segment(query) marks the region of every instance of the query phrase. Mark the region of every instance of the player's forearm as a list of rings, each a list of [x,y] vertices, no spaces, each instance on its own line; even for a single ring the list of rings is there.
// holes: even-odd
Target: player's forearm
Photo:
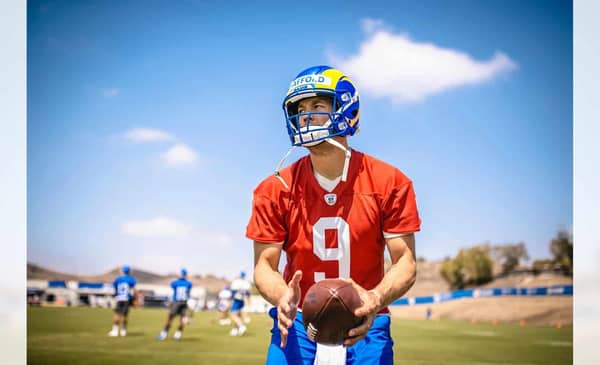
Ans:
[[[254,273],[254,281],[257,288],[261,295],[270,303],[276,307],[281,297],[287,289],[287,285],[281,275],[278,271],[273,270],[271,266],[265,263],[259,263],[255,266]]]
[[[412,255],[407,253],[399,258],[390,268],[382,280],[374,289],[379,296],[381,296],[382,308],[388,305],[406,293],[413,285],[416,279],[416,263]]]

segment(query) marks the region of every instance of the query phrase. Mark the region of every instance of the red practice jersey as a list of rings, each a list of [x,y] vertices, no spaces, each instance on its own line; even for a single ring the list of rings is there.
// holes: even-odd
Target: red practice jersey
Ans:
[[[267,177],[254,191],[252,213],[245,235],[252,240],[265,243],[281,243],[286,254],[287,260],[283,276],[288,283],[297,269],[303,270],[300,307],[307,291],[315,282],[325,278],[351,278],[367,290],[375,287],[383,279],[385,241],[383,233],[395,234],[419,232],[420,224],[412,182],[399,169],[353,149],[346,182],[340,181],[331,194],[321,187],[314,176],[309,156],[305,156],[280,172],[289,189],[275,176]]]

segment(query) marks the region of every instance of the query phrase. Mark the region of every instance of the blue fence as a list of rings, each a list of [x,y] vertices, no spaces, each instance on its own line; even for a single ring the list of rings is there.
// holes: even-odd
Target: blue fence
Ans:
[[[62,280],[50,280],[52,281],[48,281],[48,287],[51,288],[66,288],[66,282]]]
[[[555,285],[557,286],[543,287],[515,288],[516,287],[494,288],[472,289],[460,290],[429,296],[402,298],[395,301],[390,304],[396,306],[408,305],[429,304],[448,301],[465,298],[495,297],[500,296],[573,296],[573,285]]]
[[[100,282],[101,283],[83,282],[79,282],[78,284],[78,288],[81,289],[103,289],[105,285],[104,283]]]

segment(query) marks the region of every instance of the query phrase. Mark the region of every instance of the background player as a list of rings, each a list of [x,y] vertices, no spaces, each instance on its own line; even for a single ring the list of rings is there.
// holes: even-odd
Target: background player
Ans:
[[[228,284],[218,293],[218,301],[217,308],[219,315],[219,325],[227,325],[231,324],[231,320],[229,317],[229,313],[232,303],[232,293]]]
[[[181,338],[183,329],[186,321],[185,319],[187,308],[187,302],[190,297],[191,287],[192,289],[192,283],[187,280],[187,271],[185,268],[181,270],[181,277],[170,283],[173,290],[173,294],[169,312],[164,328],[157,337],[158,340],[166,340],[172,321],[175,316],[179,316],[180,318],[178,329],[173,335],[173,339],[178,340]]]
[[[390,318],[387,305],[405,293],[414,283],[416,276],[416,263],[414,249],[414,233],[421,228],[412,183],[402,172],[390,165],[349,147],[346,138],[356,133],[360,117],[358,93],[352,81],[340,71],[327,66],[316,66],[302,71],[291,83],[283,103],[288,132],[293,146],[307,146],[309,154],[279,172],[281,161],[274,175],[261,182],[254,192],[252,213],[245,235],[254,241],[255,262],[254,277],[256,286],[266,300],[276,306],[269,311],[274,323],[266,364],[319,364],[329,359],[328,363],[393,364],[393,344],[390,334]],[[309,287],[323,278],[350,278],[363,303],[354,313],[366,318],[363,324],[349,331],[343,347],[318,346],[308,339],[302,323],[301,313],[297,312]],[[286,252],[287,262],[283,276],[277,271],[282,251]],[[392,262],[390,269],[384,274],[384,251],[387,246]]]
[[[239,277],[233,280],[231,284],[231,289],[233,297],[232,305],[230,311],[230,316],[235,326],[230,333],[231,336],[240,336],[244,334],[248,328],[244,325],[250,321],[247,313],[243,313],[243,308],[249,300],[251,284],[246,278],[246,273],[242,271]]]
[[[198,298],[190,297],[190,299],[188,299],[187,304],[188,308],[185,316],[184,317],[184,323],[189,326],[192,322],[195,312],[202,310],[202,306],[201,302]]]
[[[135,291],[136,279],[130,275],[130,266],[123,266],[122,271],[123,275],[117,277],[113,283],[115,294],[116,305],[114,311],[113,324],[112,329],[108,334],[110,337],[125,336],[127,335],[127,331],[129,308],[135,295]],[[119,329],[119,325],[121,325],[120,331]]]

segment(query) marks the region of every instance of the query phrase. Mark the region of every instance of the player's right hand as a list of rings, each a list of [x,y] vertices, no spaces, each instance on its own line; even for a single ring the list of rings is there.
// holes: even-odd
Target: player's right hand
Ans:
[[[277,307],[278,319],[278,326],[281,337],[280,347],[283,348],[286,346],[288,334],[288,329],[291,327],[296,316],[298,303],[299,303],[301,294],[300,283],[302,276],[302,270],[297,270],[290,281],[286,290],[279,300]]]

